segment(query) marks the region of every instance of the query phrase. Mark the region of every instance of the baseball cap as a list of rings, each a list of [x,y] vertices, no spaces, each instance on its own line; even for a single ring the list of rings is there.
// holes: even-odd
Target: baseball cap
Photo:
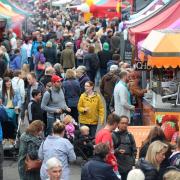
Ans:
[[[56,82],[64,80],[62,79],[64,78],[60,78],[60,77],[56,75],[52,75],[51,80],[51,82]]]

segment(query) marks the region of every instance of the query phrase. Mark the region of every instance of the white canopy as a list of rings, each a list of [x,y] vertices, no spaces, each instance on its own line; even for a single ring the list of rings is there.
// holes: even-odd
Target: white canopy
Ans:
[[[72,0],[60,0],[52,2],[52,6],[60,6],[64,4],[71,3]]]

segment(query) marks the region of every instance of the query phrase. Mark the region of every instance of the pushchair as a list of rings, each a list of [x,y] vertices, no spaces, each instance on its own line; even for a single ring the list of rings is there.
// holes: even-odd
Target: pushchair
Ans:
[[[12,159],[16,160],[17,159],[18,149],[19,130],[20,124],[20,123],[22,123],[17,121],[18,117],[16,113],[12,110],[14,109],[7,109],[3,106],[1,104],[0,109],[0,116],[2,128],[3,136],[3,140],[2,145],[3,143],[4,158],[7,159]]]
[[[74,148],[75,153],[77,157],[81,157],[84,159],[82,160],[87,160],[93,156],[93,152],[94,148],[93,143],[94,137],[89,137],[85,138],[81,136],[80,130],[76,130],[75,133],[75,137],[73,142]]]

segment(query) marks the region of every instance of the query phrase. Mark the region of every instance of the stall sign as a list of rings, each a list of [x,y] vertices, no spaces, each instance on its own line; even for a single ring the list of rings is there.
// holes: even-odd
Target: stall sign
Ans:
[[[143,61],[137,61],[136,63],[135,61],[134,68],[137,70],[151,70],[152,69],[151,66],[148,66],[147,61],[141,62]]]
[[[125,40],[124,49],[124,55],[123,59],[124,61],[129,63],[129,64],[133,63],[131,62],[132,60],[132,56],[133,56],[131,43],[130,42],[129,40]]]

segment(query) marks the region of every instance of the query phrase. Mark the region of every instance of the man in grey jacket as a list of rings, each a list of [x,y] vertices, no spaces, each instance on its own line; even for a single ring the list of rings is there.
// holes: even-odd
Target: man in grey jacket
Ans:
[[[45,111],[47,112],[47,123],[46,136],[51,134],[52,132],[52,126],[56,119],[57,118],[61,117],[60,116],[63,112],[64,111],[70,112],[71,110],[66,104],[64,95],[63,91],[61,87],[62,83],[61,82],[62,80],[63,79],[56,75],[52,75],[51,81],[52,83],[52,88],[44,93],[41,104],[41,108]]]
[[[131,104],[130,92],[127,85],[128,79],[128,72],[124,71],[123,71],[119,74],[120,80],[116,85],[114,89],[114,95],[115,113],[120,116],[125,115],[129,118],[130,121],[131,116],[130,112],[135,110],[133,109],[136,108],[132,105]]]

